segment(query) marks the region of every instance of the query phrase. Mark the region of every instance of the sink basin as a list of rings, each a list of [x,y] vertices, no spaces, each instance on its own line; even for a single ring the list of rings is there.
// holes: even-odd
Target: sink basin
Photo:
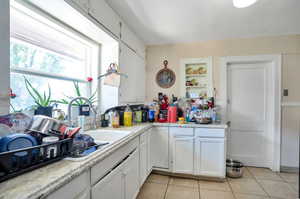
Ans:
[[[94,138],[95,142],[107,142],[112,143],[120,139],[121,139],[131,133],[130,131],[114,130],[91,130],[93,131],[88,131],[84,133],[87,134]]]
[[[75,161],[83,161],[90,157],[90,155],[97,151],[101,150],[109,146],[113,143],[123,138],[132,132],[128,131],[122,130],[106,130],[100,129],[102,130],[93,130],[85,132],[85,134],[89,135],[94,138],[95,143],[99,144],[106,143],[103,145],[98,147],[95,151],[91,152],[87,155],[80,157],[69,157],[65,158],[66,160]]]

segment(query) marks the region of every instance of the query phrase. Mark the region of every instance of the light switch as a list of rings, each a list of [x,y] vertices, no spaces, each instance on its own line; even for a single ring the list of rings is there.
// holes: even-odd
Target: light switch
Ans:
[[[283,92],[283,96],[288,96],[288,89],[284,89]]]

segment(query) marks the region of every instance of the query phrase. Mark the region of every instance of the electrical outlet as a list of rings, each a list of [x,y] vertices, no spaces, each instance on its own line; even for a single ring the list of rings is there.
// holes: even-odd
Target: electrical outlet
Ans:
[[[286,96],[284,97],[288,96],[288,89],[284,89],[283,92],[283,96]]]

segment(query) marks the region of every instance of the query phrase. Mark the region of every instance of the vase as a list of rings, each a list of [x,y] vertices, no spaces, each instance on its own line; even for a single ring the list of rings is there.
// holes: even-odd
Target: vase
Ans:
[[[52,117],[52,113],[53,107],[51,106],[46,107],[38,106],[34,113],[36,115],[42,115],[50,117]]]

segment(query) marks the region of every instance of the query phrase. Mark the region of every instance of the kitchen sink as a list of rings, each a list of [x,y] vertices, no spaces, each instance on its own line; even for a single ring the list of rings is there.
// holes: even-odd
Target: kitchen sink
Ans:
[[[94,140],[95,143],[97,144],[96,149],[95,151],[90,152],[78,157],[70,157],[64,158],[67,160],[79,162],[77,161],[83,161],[90,157],[94,152],[105,149],[106,148],[115,142],[123,138],[129,134],[131,133],[131,131],[121,130],[111,130],[95,129],[97,130],[92,130],[84,132],[84,134],[90,135]]]
[[[131,131],[119,130],[106,130],[100,129],[102,130],[93,130],[85,132],[85,134],[87,134],[94,138],[94,139],[97,144],[97,140],[99,142],[108,142],[112,143],[121,139],[131,133]]]

